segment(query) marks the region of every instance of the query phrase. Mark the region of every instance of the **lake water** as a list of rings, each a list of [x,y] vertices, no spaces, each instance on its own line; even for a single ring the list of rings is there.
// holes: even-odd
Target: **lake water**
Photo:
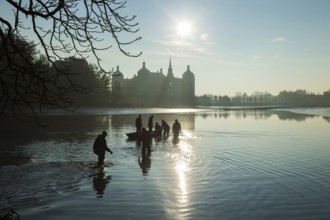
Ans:
[[[8,212],[9,207],[15,209],[24,220],[41,219],[78,219],[82,220],[99,219],[241,219],[330,219],[330,109],[235,110],[213,109],[82,109],[75,113],[55,113],[42,117],[40,121],[51,124],[45,128],[24,124],[18,124],[3,120],[0,125],[0,214]],[[125,134],[135,130],[134,121],[138,114],[142,114],[142,119],[146,126],[149,115],[154,114],[154,122],[165,119],[171,126],[176,118],[182,124],[182,132],[179,142],[174,142],[171,135],[167,140],[153,141],[151,158],[141,158],[140,147],[135,141],[128,141]],[[108,132],[107,143],[114,153],[106,155],[106,166],[102,169],[93,168],[97,159],[91,150],[95,136],[104,130]]]

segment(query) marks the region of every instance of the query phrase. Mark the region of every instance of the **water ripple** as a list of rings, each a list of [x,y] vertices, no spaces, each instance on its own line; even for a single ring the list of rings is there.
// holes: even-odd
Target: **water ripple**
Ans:
[[[79,190],[80,183],[86,179],[90,172],[88,168],[91,165],[87,163],[57,162],[50,163],[44,163],[30,164],[18,166],[7,166],[4,168],[0,169],[0,176],[5,177],[0,180],[1,189],[0,190],[0,207],[13,206],[23,206],[39,202],[42,197],[48,197],[53,194],[70,193]]]

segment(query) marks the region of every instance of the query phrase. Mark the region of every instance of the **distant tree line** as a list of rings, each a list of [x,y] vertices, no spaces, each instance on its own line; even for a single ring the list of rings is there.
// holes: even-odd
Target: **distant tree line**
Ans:
[[[197,97],[197,105],[204,105],[208,106],[212,105],[217,106],[259,106],[264,105],[268,106],[270,105],[293,106],[330,106],[330,90],[323,92],[323,94],[318,94],[307,92],[306,90],[286,91],[282,91],[276,96],[271,94],[267,92],[255,92],[249,96],[245,93],[237,92],[232,98],[226,95],[222,96],[212,95],[205,95]]]
[[[78,106],[85,106],[106,105],[110,100],[110,89],[111,75],[104,72],[95,64],[91,64],[82,58],[70,57],[50,63],[45,56],[39,54],[34,43],[26,41],[23,37],[15,36],[15,49],[7,46],[7,51],[4,51],[4,41],[0,40],[0,113],[6,115],[13,115],[18,119],[25,120],[29,114],[35,114],[34,109],[55,109],[59,108],[68,109],[73,109]],[[4,56],[11,56],[15,61],[16,65],[12,65]],[[27,109],[31,109],[30,113]]]

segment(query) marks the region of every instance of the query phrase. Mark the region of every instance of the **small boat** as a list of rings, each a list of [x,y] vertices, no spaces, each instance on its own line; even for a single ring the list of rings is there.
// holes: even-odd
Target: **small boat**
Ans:
[[[137,140],[141,138],[142,134],[143,133],[132,132],[130,133],[126,133],[127,136],[129,140]],[[153,137],[156,137],[156,135],[154,131],[148,133]]]

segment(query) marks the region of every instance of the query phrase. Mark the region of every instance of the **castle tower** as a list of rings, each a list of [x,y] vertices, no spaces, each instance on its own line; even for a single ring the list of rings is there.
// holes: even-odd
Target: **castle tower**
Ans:
[[[174,77],[172,68],[171,63],[171,56],[170,58],[169,65],[167,77],[169,78],[173,78]]]
[[[117,79],[123,79],[124,77],[122,73],[119,69],[119,67],[117,64],[116,70],[113,74],[114,77],[120,77]]]
[[[115,72],[112,75],[110,79],[111,81],[111,91],[116,97],[120,97],[122,92],[122,84],[124,80],[124,76],[123,75],[119,69],[119,66],[117,66],[117,68]]]
[[[189,105],[193,105],[195,102],[195,78],[194,74],[190,71],[190,67],[188,64],[186,72],[184,73],[182,77],[183,83],[183,95],[185,104]]]
[[[146,68],[146,64],[144,60],[142,66],[142,68],[138,71],[137,75],[140,77],[145,77],[149,76],[151,72]]]

